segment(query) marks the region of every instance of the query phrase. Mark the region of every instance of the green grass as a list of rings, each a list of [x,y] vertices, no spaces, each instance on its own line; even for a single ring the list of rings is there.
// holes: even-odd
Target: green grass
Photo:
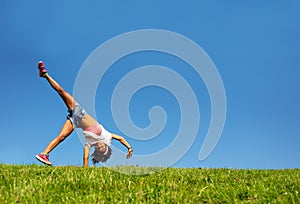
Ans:
[[[110,203],[300,203],[299,192],[300,194],[300,169],[280,170],[238,170],[226,169],[168,168],[158,171],[154,168],[128,167],[114,167],[110,169],[103,167],[91,167],[87,168],[77,167],[52,167],[33,165],[0,165],[0,203]],[[119,171],[137,174],[145,172],[158,172],[147,175],[134,175],[119,173]]]

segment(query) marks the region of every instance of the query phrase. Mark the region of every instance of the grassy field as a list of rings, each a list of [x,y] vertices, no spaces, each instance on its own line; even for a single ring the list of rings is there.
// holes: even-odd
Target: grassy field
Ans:
[[[221,169],[202,169],[192,168],[188,169],[178,168],[168,168],[158,171],[154,168],[128,167],[114,167],[110,169],[103,167],[91,167],[87,168],[77,167],[52,167],[33,165],[0,165],[0,203],[114,203],[300,203],[300,169],[280,170],[243,170]],[[130,173],[155,172],[148,175],[128,175],[117,172],[121,170]]]

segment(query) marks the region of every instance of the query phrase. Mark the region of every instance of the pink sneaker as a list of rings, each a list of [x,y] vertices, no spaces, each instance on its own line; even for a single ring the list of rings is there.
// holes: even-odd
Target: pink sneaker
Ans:
[[[40,77],[45,77],[46,73],[47,75],[47,69],[46,71],[45,66],[43,62],[44,61],[40,61],[38,64],[39,74]]]
[[[49,160],[49,155],[47,154],[41,154],[43,153],[39,154],[35,156],[36,158],[37,159],[41,162],[43,163],[51,166],[52,164]]]

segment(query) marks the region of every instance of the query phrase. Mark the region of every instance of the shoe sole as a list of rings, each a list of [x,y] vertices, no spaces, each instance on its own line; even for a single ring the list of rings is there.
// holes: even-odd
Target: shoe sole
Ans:
[[[52,163],[46,161],[42,158],[37,155],[34,157],[41,162],[47,165],[52,166]]]
[[[39,61],[38,64],[38,68],[41,69],[40,66],[46,67],[45,66],[44,64],[43,61]]]

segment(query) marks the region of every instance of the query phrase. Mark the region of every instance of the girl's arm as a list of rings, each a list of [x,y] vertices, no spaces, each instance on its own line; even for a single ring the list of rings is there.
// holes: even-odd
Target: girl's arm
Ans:
[[[114,134],[112,134],[112,138],[117,140],[125,146],[128,150],[128,152],[126,156],[127,159],[131,157],[133,152],[133,150],[128,142],[121,136]]]
[[[88,161],[90,149],[91,148],[87,145],[85,145],[84,148],[83,162],[83,166],[86,167],[88,166]]]

